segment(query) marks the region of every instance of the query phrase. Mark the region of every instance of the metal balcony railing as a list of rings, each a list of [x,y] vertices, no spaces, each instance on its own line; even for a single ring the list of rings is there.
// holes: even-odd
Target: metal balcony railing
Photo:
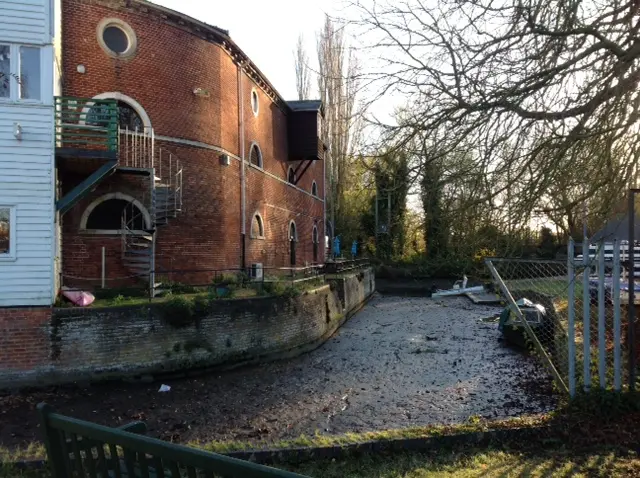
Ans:
[[[66,97],[55,97],[55,128],[56,144],[58,148],[78,150],[104,151],[116,154],[118,147],[118,114],[117,101],[112,99],[101,99]]]

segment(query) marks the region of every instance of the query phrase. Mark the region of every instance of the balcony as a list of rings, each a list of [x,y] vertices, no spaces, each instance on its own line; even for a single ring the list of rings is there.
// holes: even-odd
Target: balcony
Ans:
[[[117,101],[110,99],[101,99],[66,97],[55,97],[55,124],[56,156],[60,158],[82,158],[116,160],[118,151],[118,114]]]
[[[76,178],[81,178],[79,182],[72,180],[68,185],[70,189],[57,201],[56,208],[62,215],[66,212],[83,197],[87,195],[98,183],[115,171],[118,157],[118,109],[116,100],[110,100],[64,97],[55,97],[55,147],[56,163],[60,171],[64,172],[60,177],[67,178],[71,174]],[[67,185],[63,178],[63,186]]]

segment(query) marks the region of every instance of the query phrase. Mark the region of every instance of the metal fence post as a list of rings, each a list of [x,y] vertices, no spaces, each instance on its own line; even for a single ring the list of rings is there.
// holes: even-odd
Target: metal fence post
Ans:
[[[569,393],[571,397],[575,396],[576,389],[575,368],[575,290],[574,259],[575,255],[573,238],[569,238],[568,246],[568,306],[568,355]]]
[[[635,348],[635,190],[630,189],[628,199],[628,219],[629,223],[628,256],[629,263],[628,284],[628,328],[627,333],[628,339],[627,343],[629,356],[628,358],[629,364],[629,390],[634,391],[636,378]]]
[[[517,304],[500,275],[491,261],[492,260],[486,260],[486,264],[505,298],[518,318],[524,326],[526,331],[542,358],[546,363],[552,373],[558,387],[566,392],[569,391],[560,374],[554,365],[552,360],[547,353]]]
[[[613,332],[614,340],[614,390],[619,391],[621,388],[621,335],[620,312],[620,277],[621,273],[620,262],[620,242],[615,238],[613,246],[613,268],[612,277],[613,281],[612,288],[614,316]]]
[[[598,258],[598,350],[598,363],[599,381],[600,387],[604,389],[606,386],[606,375],[605,354],[606,350],[605,329],[605,271],[604,242],[599,245]]]
[[[583,263],[584,267],[583,276],[583,359],[583,378],[584,390],[588,392],[591,385],[591,380],[590,367],[591,363],[590,324],[590,310],[591,306],[590,301],[589,278],[590,273],[589,258],[589,240],[585,236],[582,244],[583,254]]]

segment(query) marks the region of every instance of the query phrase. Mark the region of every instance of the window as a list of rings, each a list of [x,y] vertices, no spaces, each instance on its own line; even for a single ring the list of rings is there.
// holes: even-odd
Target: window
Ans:
[[[138,114],[131,106],[124,102],[118,101],[117,105],[118,111],[118,120],[120,128],[125,129],[136,131],[144,131],[144,124],[142,120]]]
[[[11,206],[0,206],[0,260],[14,260],[16,255],[15,220],[15,208]]]
[[[148,213],[142,204],[133,198],[120,193],[112,193],[99,198],[93,202],[85,211],[82,218],[80,229],[96,233],[108,234],[119,233],[122,229],[123,224],[129,229],[139,231],[149,229],[150,225],[150,218]]]
[[[293,242],[296,242],[298,238],[297,237],[297,232],[296,225],[294,221],[290,221],[289,232],[289,240]]]
[[[259,147],[257,143],[253,143],[250,150],[250,164],[262,168],[263,166],[263,161],[261,152]]]
[[[14,45],[0,45],[0,98],[4,98],[16,101],[23,100],[40,101],[42,97],[41,88],[41,50],[39,47]]]
[[[122,101],[117,102],[118,121],[119,127],[124,130],[144,132],[144,122],[134,108]],[[103,113],[103,109],[105,106],[99,100],[95,100],[91,108],[86,116],[86,123],[90,125],[99,126],[107,126],[108,122],[108,115]]]
[[[295,172],[292,167],[289,167],[288,170],[288,175],[287,179],[289,183],[294,184],[296,183],[296,177]]]
[[[20,71],[19,75],[20,81],[20,96],[22,99],[41,100],[41,80],[40,57],[40,48],[34,47],[20,46]]]
[[[313,196],[318,197],[318,189],[316,181],[314,180],[312,184],[311,193]]]
[[[253,217],[251,228],[251,238],[264,239],[264,226],[262,218],[257,212]]]
[[[0,45],[0,97],[6,98],[10,98],[11,84],[11,53],[11,49],[9,45]]]
[[[97,29],[98,42],[105,52],[114,57],[120,58],[130,56],[134,54],[137,46],[137,41],[136,36],[133,30],[128,24],[117,18],[109,18],[101,21]]]
[[[251,104],[252,110],[255,116],[257,116],[259,111],[259,99],[257,91],[254,89],[252,89],[251,96]]]

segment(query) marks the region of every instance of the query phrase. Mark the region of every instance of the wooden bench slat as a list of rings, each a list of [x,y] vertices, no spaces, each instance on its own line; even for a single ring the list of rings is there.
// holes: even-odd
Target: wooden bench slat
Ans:
[[[187,468],[188,478],[197,478],[197,474],[195,469],[191,466],[187,466]]]
[[[112,444],[108,444],[108,445],[110,452],[110,459],[114,466],[115,477],[118,478],[122,478],[122,475],[120,465],[120,461],[117,448],[116,446]]]
[[[154,468],[156,472],[157,478],[165,478],[164,466],[162,462],[161,458],[157,457],[153,457],[153,462]]]
[[[85,474],[84,473],[84,469],[82,457],[80,450],[76,433],[70,433],[69,435],[71,442],[71,447],[73,454],[73,460],[72,462],[76,471],[77,471],[80,477],[84,478]]]
[[[107,460],[104,451],[105,444],[101,443],[97,446],[98,464],[98,468],[100,472],[102,477],[105,478],[109,477],[109,472]]]

